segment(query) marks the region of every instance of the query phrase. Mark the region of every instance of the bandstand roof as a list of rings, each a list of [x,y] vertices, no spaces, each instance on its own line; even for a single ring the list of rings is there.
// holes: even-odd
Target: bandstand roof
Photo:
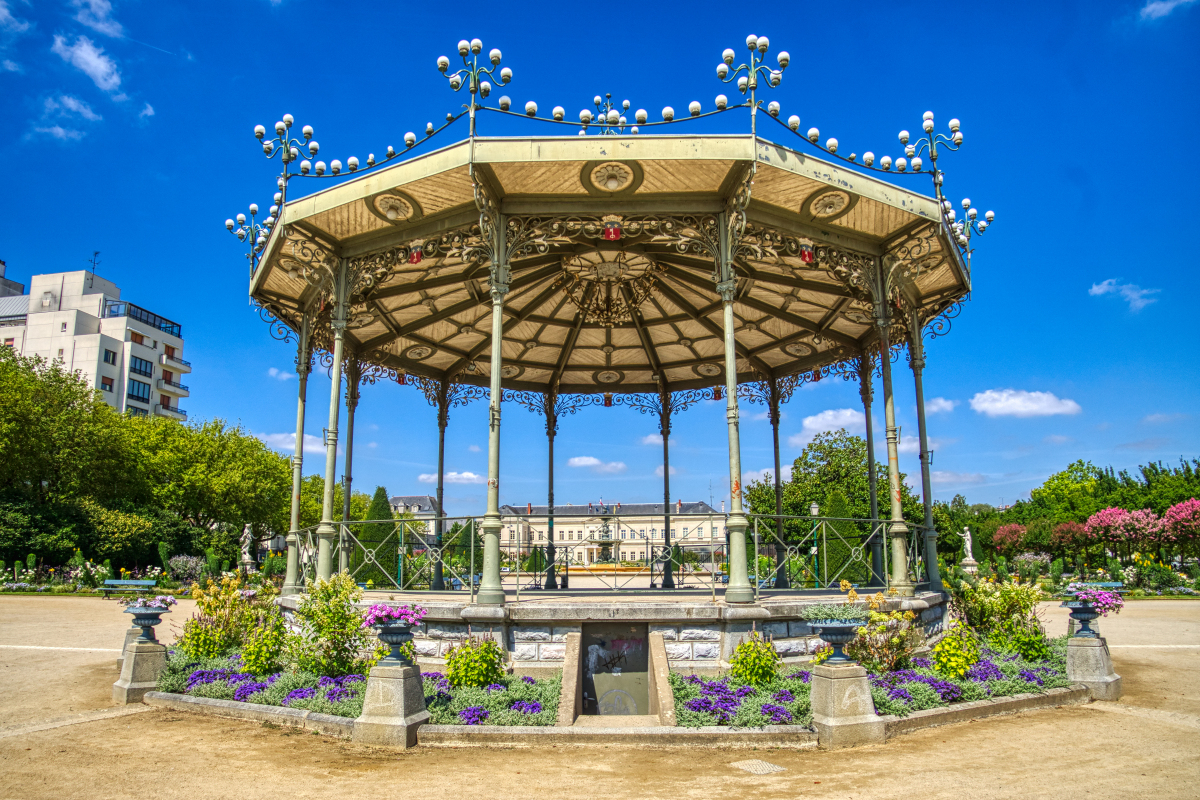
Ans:
[[[302,265],[316,257],[347,258],[369,266],[370,277],[353,298],[345,344],[362,360],[410,374],[487,385],[489,378],[491,308],[487,262],[469,257],[480,232],[472,170],[508,221],[511,239],[526,243],[512,254],[511,288],[504,301],[503,384],[506,388],[579,392],[657,392],[659,376],[672,388],[696,388],[723,382],[722,304],[713,280],[713,257],[694,244],[757,164],[746,212],[747,228],[735,261],[737,285],[734,307],[740,381],[800,373],[857,355],[877,341],[870,296],[841,269],[847,259],[876,258],[906,262],[899,285],[905,303],[930,319],[967,293],[970,279],[933,198],[749,136],[635,136],[475,138],[350,179],[306,197],[288,200],[251,282],[251,296],[291,327],[302,309],[322,305],[322,289],[305,280]],[[604,239],[605,224],[621,227],[619,240]]]

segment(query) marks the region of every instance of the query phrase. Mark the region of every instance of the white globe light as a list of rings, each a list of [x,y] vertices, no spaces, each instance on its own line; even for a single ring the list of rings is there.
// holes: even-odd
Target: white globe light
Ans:
[[[310,156],[315,156],[318,152],[320,147],[317,141],[313,140],[308,143],[308,149]]]
[[[482,43],[480,39],[476,38],[471,40],[470,44],[470,48],[472,53],[477,54],[482,51]]]
[[[622,101],[622,109],[627,112],[631,106],[630,100],[626,99]]]
[[[300,165],[301,173],[304,174],[308,174],[311,170],[312,166],[310,161],[306,160],[303,160]]]
[[[727,78],[729,71],[729,67],[723,63],[718,65],[717,70],[717,74],[719,79],[724,80]]]
[[[618,118],[618,124],[622,127],[627,126],[627,117],[624,115],[620,115]]]
[[[528,101],[525,105],[525,112],[527,116],[535,116],[537,112],[537,104],[533,101]]]
[[[836,153],[838,148],[838,139],[830,137],[827,141],[825,146],[827,150],[831,153]]]
[[[595,95],[593,99],[594,105],[599,106],[601,105],[603,101],[600,95]]]
[[[971,202],[969,198],[963,198],[961,203],[963,210],[967,210],[971,208]]]
[[[958,242],[961,246],[965,247],[968,245],[968,241],[967,237],[960,235],[958,238]]]
[[[268,156],[272,154],[274,150],[274,143],[267,141],[269,142],[264,142],[263,147],[264,154],[268,155]]]
[[[960,129],[961,123],[957,118],[954,118],[949,121],[948,126],[951,132],[956,132]]]
[[[875,156],[873,152],[867,151],[863,156],[863,164],[869,167],[873,165],[875,160]]]
[[[820,134],[818,128],[812,126],[807,133],[807,137],[811,142],[816,143],[818,142]]]
[[[450,77],[449,82],[452,89],[456,91],[461,87],[462,83],[462,79],[460,75],[456,74]]]
[[[289,130],[294,122],[294,117],[289,114],[285,114],[282,121]]]
[[[342,162],[336,159],[331,161],[330,168],[333,174],[339,174],[342,168]]]
[[[665,121],[669,122],[674,119],[674,111],[672,107],[668,106],[663,108],[662,112],[662,116]]]
[[[798,131],[801,121],[800,117],[797,115],[791,115],[788,119],[787,123],[789,128],[793,131]]]
[[[896,165],[897,169],[901,172],[905,172],[907,169],[907,160],[902,157],[896,160]]]
[[[502,96],[499,101],[499,105],[501,110],[506,111],[511,107],[511,99],[507,96]]]
[[[689,105],[689,112],[691,116],[695,117],[700,115],[701,111],[701,104],[697,101],[692,101]]]
[[[305,125],[302,129],[302,135],[306,140],[311,139],[314,134],[313,127]]]
[[[780,106],[777,101],[773,101],[768,104],[767,110],[770,115],[774,117],[778,117],[780,110]]]
[[[722,54],[722,59],[724,63],[731,66],[735,58],[735,50],[726,48]]]
[[[480,84],[480,95],[483,97],[489,97],[492,87],[489,81],[482,81]]]
[[[749,50],[753,50],[757,49],[758,42],[758,38],[754,35],[749,35],[746,40],[746,44]]]
[[[978,215],[978,211],[975,207],[968,210],[967,215],[970,220],[975,220]]]
[[[425,130],[426,136],[431,136],[434,132],[434,127],[432,123],[428,122]]]
[[[493,48],[489,53],[489,60],[493,65],[497,65],[501,62],[502,58],[502,54],[499,49]]]
[[[503,67],[500,72],[500,79],[502,84],[506,84],[510,82],[512,78],[512,70],[507,67]]]
[[[963,135],[961,131],[955,131],[952,136],[952,140],[955,145],[961,145],[963,139]]]
[[[470,43],[466,40],[460,40],[457,46],[458,51],[460,55],[465,57],[470,51]]]
[[[985,232],[989,224],[985,221],[978,223],[978,229],[980,233]]]
[[[256,125],[254,129],[254,134],[257,139],[261,140],[264,138],[266,130],[264,126],[260,125]]]
[[[924,121],[922,126],[924,131],[927,133],[931,133],[934,128],[934,124],[932,119],[928,119]]]
[[[275,125],[275,130],[276,134],[281,136],[285,134],[287,130],[287,126],[281,121],[277,121]]]
[[[646,124],[648,120],[648,112],[644,109],[638,109],[635,113],[635,121],[640,125]]]
[[[883,156],[880,160],[880,164],[883,170],[891,170],[892,160],[890,156]]]
[[[728,102],[728,98],[723,94],[719,94],[715,100],[715,104],[718,110],[723,110],[727,108]]]
[[[758,38],[757,43],[757,48],[760,53],[766,53],[769,48],[769,41],[768,37],[763,36]]]
[[[236,218],[238,225],[244,225],[246,221],[246,215],[239,213]]]
[[[555,106],[552,111],[552,117],[557,121],[562,121],[565,115],[565,109],[560,106]]]
[[[611,109],[607,112],[606,119],[607,124],[611,126],[616,125],[619,121],[620,116],[619,112],[614,109]]]
[[[923,115],[923,121],[933,120],[934,116],[933,111],[926,111]]]
[[[631,134],[636,135],[639,133],[639,129],[636,125],[631,128]]]
[[[249,210],[252,216],[258,214],[259,209],[257,205],[252,203],[249,207]]]
[[[913,157],[911,163],[911,165],[914,172],[918,172],[922,170],[923,162],[920,157]]]
[[[951,208],[946,214],[946,218],[952,223],[956,221],[956,212]]]
[[[905,147],[905,155],[911,158],[916,154],[916,148],[911,143]]]
[[[782,51],[778,54],[777,59],[778,63],[781,70],[786,69],[790,62],[790,54],[786,51]]]
[[[771,86],[776,87],[781,83],[782,73],[778,70],[774,70],[770,72],[769,78],[769,82]]]
[[[225,222],[225,225],[228,230],[233,230],[235,222],[231,219],[227,219]]]
[[[323,175],[326,170],[326,166],[325,162],[321,161],[317,161],[315,165],[315,171],[317,175]]]
[[[437,67],[440,72],[445,73],[449,66],[449,59],[444,56],[440,56],[437,60]]]
[[[899,141],[903,144],[907,144],[910,139],[910,133],[906,130],[902,130],[899,134]]]
[[[295,147],[290,147],[288,153],[289,151],[289,156],[292,161],[296,160],[299,156],[299,150]]]
[[[738,89],[744,94],[747,89],[749,81],[748,77],[744,75],[738,77],[737,83]]]
[[[279,205],[282,201],[282,193],[276,192],[273,197],[273,202]]]
[[[591,123],[593,119],[592,111],[585,109],[580,112],[579,116],[580,122],[586,125]]]
[[[415,133],[409,132],[404,133],[404,140],[406,147],[410,147],[414,146],[416,142],[416,138]]]
[[[386,149],[386,157],[390,159],[394,157],[396,153],[393,146],[389,145]]]
[[[990,223],[994,221],[995,216],[994,212],[989,210],[990,211],[985,212],[985,218],[988,223]]]

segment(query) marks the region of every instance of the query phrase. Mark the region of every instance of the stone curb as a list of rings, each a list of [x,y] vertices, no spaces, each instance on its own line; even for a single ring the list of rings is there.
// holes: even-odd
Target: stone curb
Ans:
[[[505,745],[529,746],[570,745],[678,745],[712,747],[784,747],[794,749],[816,748],[817,733],[799,726],[768,726],[752,729],[732,729],[721,727],[685,728],[661,726],[639,727],[556,727],[424,725],[418,731],[419,744],[426,746],[482,746]]]
[[[1086,704],[1090,702],[1089,690],[1084,686],[1076,684],[1069,687],[1055,688],[1036,694],[1027,693],[1006,697],[955,704],[947,708],[939,708],[917,711],[905,717],[887,715],[883,717],[887,738],[921,729],[977,719],[990,716],[1064,705]]]
[[[296,727],[336,736],[350,737],[353,732],[354,721],[350,719],[298,709],[158,692],[150,692],[145,695],[143,702],[150,706],[180,711],[198,712],[209,715]]]

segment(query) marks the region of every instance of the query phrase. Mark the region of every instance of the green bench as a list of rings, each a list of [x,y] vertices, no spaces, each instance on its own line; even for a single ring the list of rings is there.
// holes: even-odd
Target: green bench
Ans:
[[[156,580],[127,580],[107,579],[97,590],[103,593],[106,599],[110,593],[136,593],[147,592],[156,585]]]
[[[1125,588],[1123,582],[1087,582],[1080,584],[1086,587],[1113,591],[1120,595],[1125,595]]]

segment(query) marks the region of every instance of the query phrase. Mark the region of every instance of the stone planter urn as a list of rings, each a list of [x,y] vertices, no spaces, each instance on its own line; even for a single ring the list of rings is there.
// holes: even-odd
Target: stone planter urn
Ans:
[[[864,625],[866,621],[826,620],[810,620],[809,624],[815,629],[822,640],[832,646],[834,653],[826,660],[826,664],[837,665],[852,664],[852,660],[845,655],[842,648],[853,640],[857,634],[857,630]]]
[[[410,623],[397,620],[380,623],[378,637],[390,650],[389,654],[379,662],[380,665],[393,667],[406,666],[414,666],[413,662],[400,651],[401,646],[413,640],[412,627]]]
[[[160,624],[162,615],[169,612],[169,608],[135,607],[126,607],[125,612],[133,615],[133,626],[141,628],[141,635],[134,641],[157,642],[154,632],[153,627]]]
[[[1090,627],[1091,622],[1099,618],[1100,614],[1090,602],[1078,600],[1067,600],[1062,605],[1070,610],[1069,616],[1079,624],[1074,636],[1084,638],[1098,638],[1098,633]]]

